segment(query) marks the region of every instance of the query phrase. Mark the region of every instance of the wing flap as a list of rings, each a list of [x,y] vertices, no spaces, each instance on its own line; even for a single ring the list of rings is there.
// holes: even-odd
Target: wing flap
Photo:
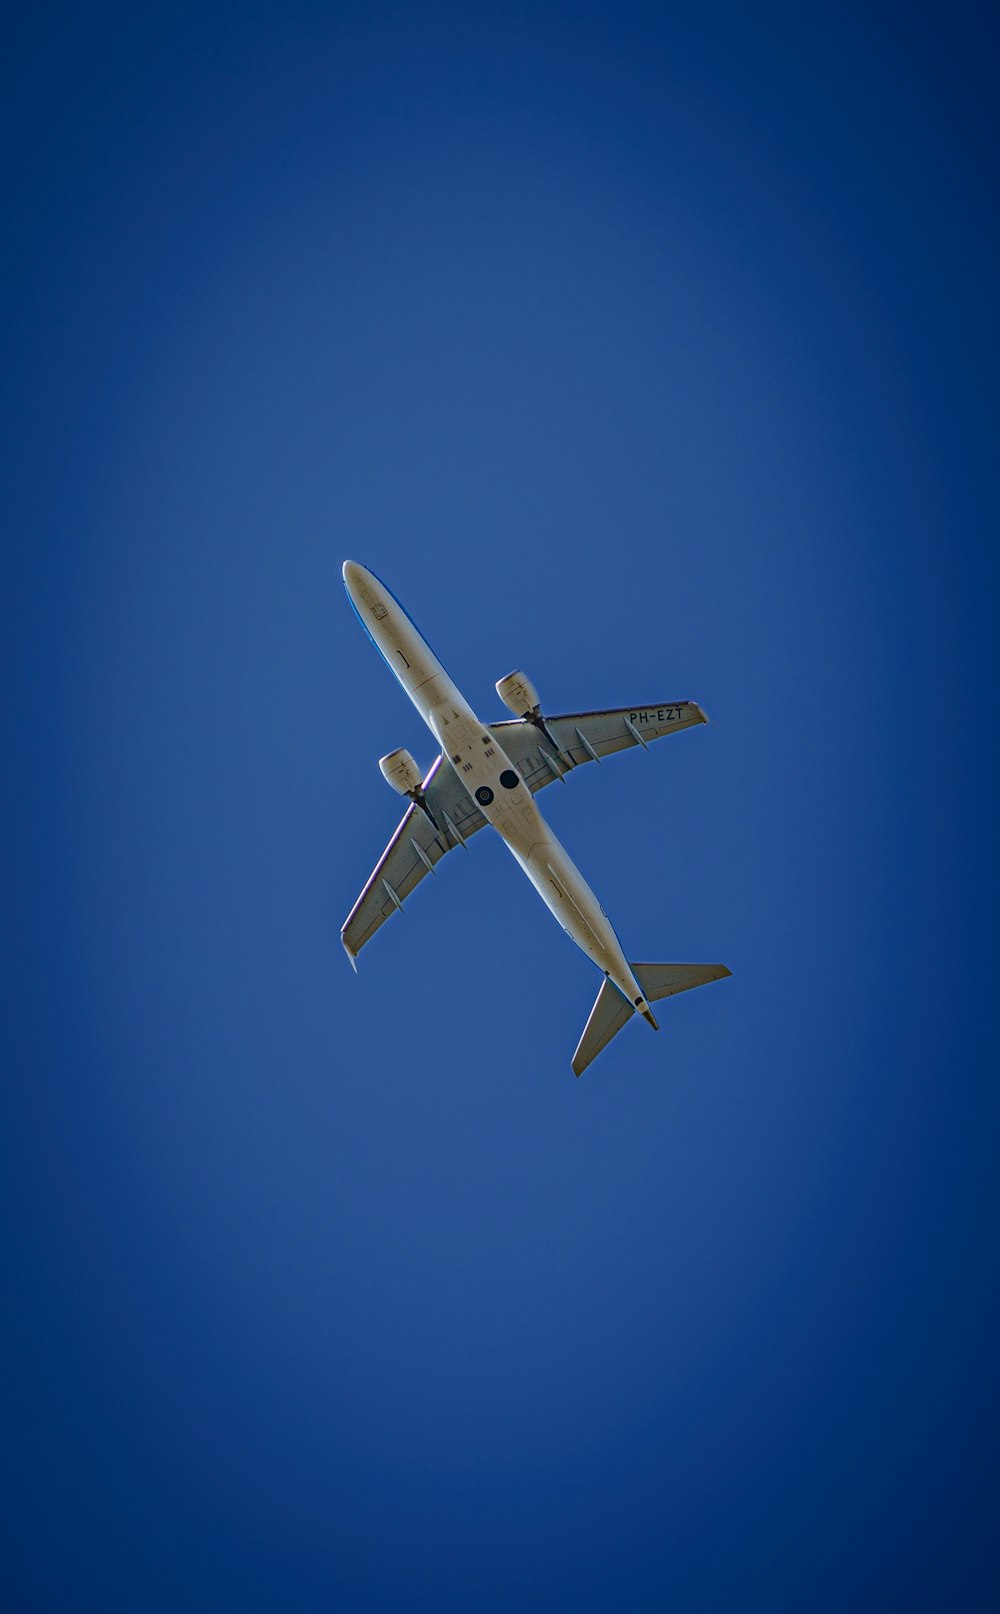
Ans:
[[[646,745],[658,739],[708,721],[703,711],[694,700],[561,715],[544,719],[544,728],[526,719],[507,720],[490,726],[508,757],[515,764],[533,794],[582,763],[601,760],[621,750]]]
[[[486,820],[465,791],[451,767],[438,756],[423,784],[424,797],[431,816],[415,803],[409,806],[341,929],[341,940],[353,965],[361,949],[388,918],[402,909],[406,898],[447,853],[482,828]]]

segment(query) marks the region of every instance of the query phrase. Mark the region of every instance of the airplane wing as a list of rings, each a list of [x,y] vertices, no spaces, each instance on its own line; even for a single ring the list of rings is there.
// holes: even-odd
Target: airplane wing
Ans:
[[[702,709],[693,700],[546,717],[543,728],[527,719],[514,719],[489,725],[507,755],[519,770],[533,794],[582,763],[602,760],[618,751],[639,745],[644,746],[659,738],[708,721]]]
[[[402,906],[405,899],[446,853],[482,828],[487,821],[466,793],[453,769],[439,755],[423,783],[424,795],[433,823],[420,806],[411,803],[341,930],[341,939],[352,963],[376,930]],[[576,766],[708,721],[696,702],[686,702],[561,715],[545,719],[544,732],[528,720],[516,719],[489,725],[533,794]]]
[[[408,808],[342,928],[341,939],[353,966],[358,953],[386,919],[402,908],[404,899],[453,847],[463,844],[487,822],[462,787],[450,763],[445,764],[439,755],[429,771],[423,785],[424,797],[434,821],[414,802]]]

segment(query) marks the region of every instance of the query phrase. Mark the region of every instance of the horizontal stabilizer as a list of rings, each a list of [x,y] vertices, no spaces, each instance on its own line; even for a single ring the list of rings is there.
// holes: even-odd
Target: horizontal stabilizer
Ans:
[[[636,1011],[610,979],[605,979],[595,1002],[572,1060],[573,1072],[578,1076],[607,1045]]]
[[[572,1070],[578,1076],[608,1044],[634,1014],[634,1008],[609,978],[604,980],[572,1060]],[[731,971],[723,964],[704,964],[634,963],[630,966],[648,1001],[652,1002],[704,984],[730,976]]]
[[[731,976],[731,971],[723,964],[652,964],[634,963],[631,967],[648,1000],[655,1001],[700,985]]]

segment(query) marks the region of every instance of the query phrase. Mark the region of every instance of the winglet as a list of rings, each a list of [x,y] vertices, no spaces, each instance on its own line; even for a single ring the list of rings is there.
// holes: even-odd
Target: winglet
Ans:
[[[355,974],[358,973],[356,958],[356,954],[351,949],[343,935],[341,936],[342,944],[350,962]]]

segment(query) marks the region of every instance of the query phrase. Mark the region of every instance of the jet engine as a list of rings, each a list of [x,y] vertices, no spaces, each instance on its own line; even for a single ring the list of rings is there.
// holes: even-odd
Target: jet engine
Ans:
[[[521,670],[507,675],[496,683],[495,687],[501,700],[517,717],[532,725],[546,740],[565,771],[574,765],[571,757],[561,749],[549,728],[541,711],[539,695],[534,685]]]
[[[404,748],[399,748],[379,759],[379,767],[386,781],[401,795],[413,798],[420,794],[421,775],[411,754]]]
[[[495,686],[500,699],[515,716],[524,718],[537,717],[540,713],[540,702],[537,689],[522,671],[514,671],[497,682]]]

